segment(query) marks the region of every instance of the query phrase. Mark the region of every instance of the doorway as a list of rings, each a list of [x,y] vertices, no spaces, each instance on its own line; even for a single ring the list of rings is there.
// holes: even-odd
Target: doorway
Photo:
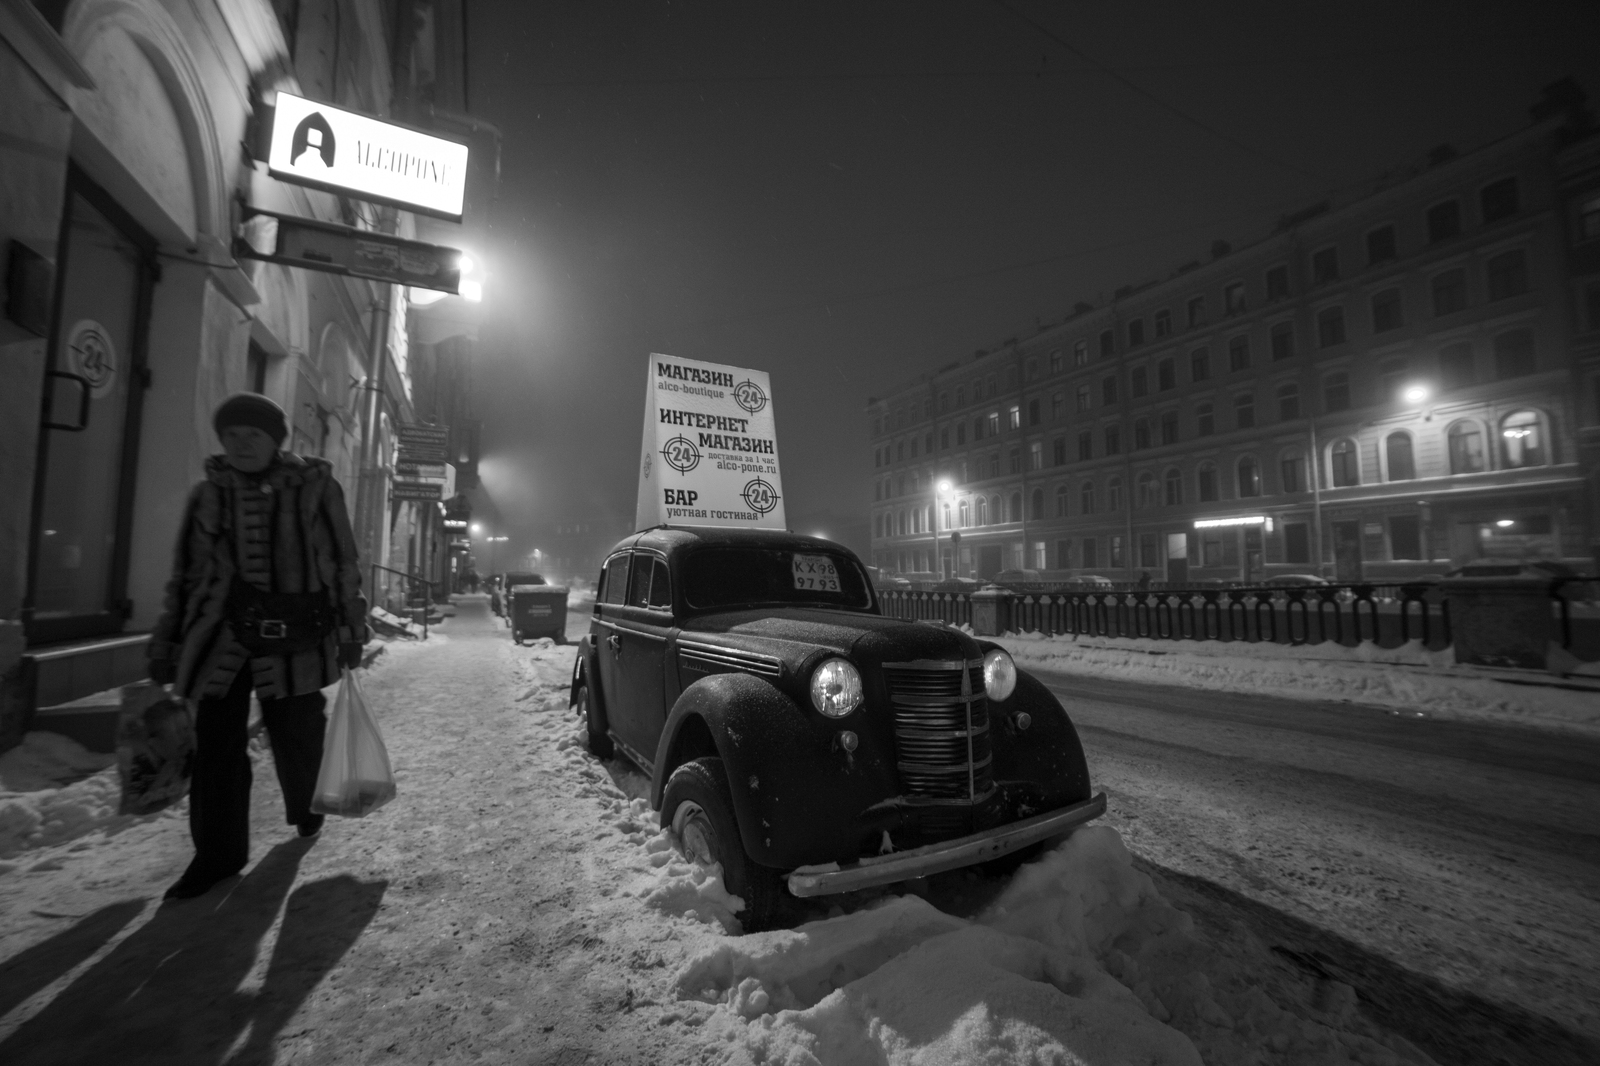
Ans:
[[[57,282],[37,464],[27,586],[22,613],[30,645],[119,633],[129,612],[126,597],[128,556],[141,406],[146,374],[145,345],[154,268],[154,242],[98,187],[73,166],[69,173],[57,267]]]
[[[1357,583],[1363,581],[1360,523],[1356,521],[1337,521],[1332,523],[1335,572],[1335,580],[1340,583]]]

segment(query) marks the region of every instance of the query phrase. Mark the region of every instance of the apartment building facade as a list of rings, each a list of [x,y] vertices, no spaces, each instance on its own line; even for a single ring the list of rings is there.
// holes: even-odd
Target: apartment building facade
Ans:
[[[886,572],[987,578],[1004,569],[1039,570],[1064,580],[1096,573],[1116,580],[1249,581],[1288,572],[1382,581],[1441,571],[1479,557],[1564,559],[1587,569],[1600,529],[1589,481],[1600,451],[1600,167],[1578,107],[1462,157],[1439,151],[1422,170],[1340,205],[1322,204],[1284,219],[1270,237],[1236,252],[1219,243],[1210,262],[1190,264],[1162,282],[1123,289],[1102,307],[1081,304],[1068,320],[941,369],[868,404],[873,464],[872,557]]]

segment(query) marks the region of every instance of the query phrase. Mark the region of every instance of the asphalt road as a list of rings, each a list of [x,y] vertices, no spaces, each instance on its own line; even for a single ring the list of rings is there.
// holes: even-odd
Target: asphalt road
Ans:
[[[1247,921],[1295,965],[1354,985],[1366,1008],[1446,1062],[1600,1062],[1600,1015],[1593,992],[1600,969],[1600,741],[1516,728],[1452,722],[1354,705],[1189,690],[1034,671],[1057,694],[1081,731],[1093,777],[1109,798],[1107,817],[1173,901],[1211,922]]]

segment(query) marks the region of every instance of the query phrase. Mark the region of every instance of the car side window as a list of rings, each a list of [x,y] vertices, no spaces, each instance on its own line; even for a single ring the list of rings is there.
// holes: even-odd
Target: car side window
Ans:
[[[652,557],[645,555],[639,555],[636,560],[636,564],[632,570],[632,575],[626,602],[628,606],[643,607],[649,606],[649,594],[653,574]]]
[[[602,602],[609,604],[620,604],[624,602],[627,585],[629,554],[623,553],[614,557],[606,564]]]
[[[653,576],[648,605],[655,609],[670,610],[672,605],[670,585],[669,569],[664,560],[655,559],[653,569]]]

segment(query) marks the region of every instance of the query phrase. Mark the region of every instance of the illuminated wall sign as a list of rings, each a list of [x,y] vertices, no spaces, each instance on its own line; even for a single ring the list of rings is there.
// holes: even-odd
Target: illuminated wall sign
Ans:
[[[271,175],[282,180],[390,204],[459,222],[462,216],[469,149],[466,145],[279,91],[277,97],[267,161]]]
[[[1212,519],[1198,520],[1194,521],[1194,528],[1198,529],[1223,527],[1267,525],[1269,520],[1264,516],[1248,516]]]

